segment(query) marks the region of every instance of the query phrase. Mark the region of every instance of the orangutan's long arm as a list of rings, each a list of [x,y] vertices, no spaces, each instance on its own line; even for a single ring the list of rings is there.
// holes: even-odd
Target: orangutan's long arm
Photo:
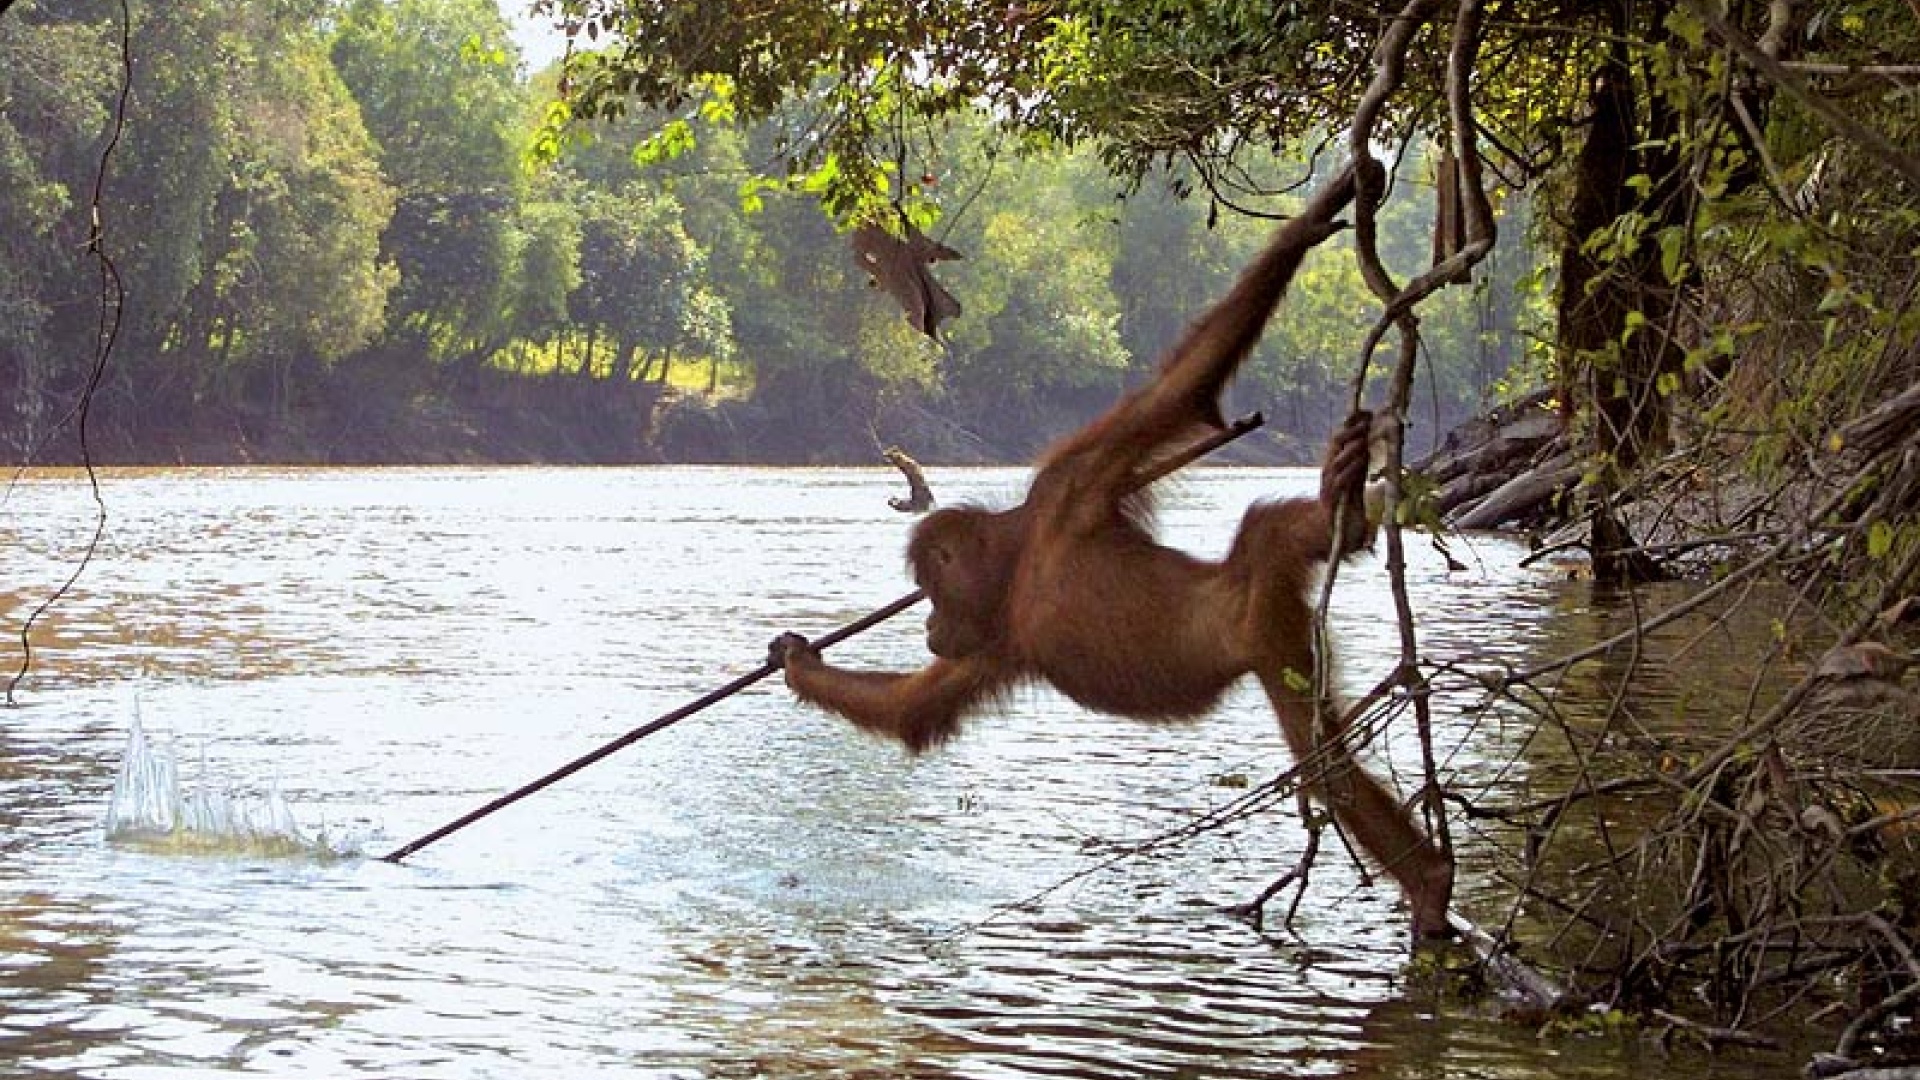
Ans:
[[[1195,321],[1162,360],[1156,380],[1122,399],[1112,410],[1050,450],[1042,459],[1042,474],[1051,469],[1068,472],[1074,491],[1072,501],[1104,514],[1132,489],[1137,472],[1172,442],[1201,430],[1225,428],[1219,401],[1225,384],[1250,352],[1309,250],[1343,227],[1336,217],[1351,202],[1355,190],[1354,173],[1349,168],[1320,191],[1297,216],[1287,220],[1226,296]]]
[[[896,740],[915,755],[942,744],[958,733],[968,715],[993,699],[1008,686],[1008,666],[995,660],[935,658],[927,667],[912,673],[854,671],[829,665],[797,635],[788,634],[775,641],[775,659],[784,665],[786,682],[800,700],[841,715],[861,729]]]

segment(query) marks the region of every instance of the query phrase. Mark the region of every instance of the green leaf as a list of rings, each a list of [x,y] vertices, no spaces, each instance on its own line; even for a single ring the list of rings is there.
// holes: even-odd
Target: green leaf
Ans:
[[[707,94],[699,108],[699,115],[702,120],[712,124],[731,123],[738,119],[736,104],[736,85],[731,78],[716,73],[700,76],[697,81]]]
[[[1868,543],[1867,548],[1869,557],[1876,560],[1883,559],[1893,550],[1895,531],[1891,524],[1883,520],[1873,522],[1868,531]]]
[[[749,215],[760,213],[765,207],[763,192],[779,185],[775,182],[763,177],[753,177],[744,181],[738,186],[737,195],[742,212]]]
[[[1705,27],[1702,21],[1682,6],[1667,14],[1666,21],[1667,29],[1676,37],[1680,39],[1691,49],[1698,50],[1703,47],[1705,40]]]
[[[529,142],[525,155],[525,162],[529,172],[539,167],[550,165],[557,161],[564,149],[577,141],[583,143],[591,139],[590,133],[585,131],[575,132],[572,127],[573,109],[567,101],[557,98],[547,103]]]
[[[800,179],[798,186],[801,191],[816,196],[828,193],[840,175],[840,164],[837,156],[829,154],[822,164]]]
[[[668,122],[661,129],[638,144],[631,155],[636,167],[645,168],[675,159],[695,148],[697,141],[690,124],[686,120],[677,119]]]
[[[1688,269],[1684,258],[1688,239],[1685,229],[1677,226],[1662,230],[1659,237],[1661,250],[1661,270],[1667,282],[1676,284],[1680,282]]]

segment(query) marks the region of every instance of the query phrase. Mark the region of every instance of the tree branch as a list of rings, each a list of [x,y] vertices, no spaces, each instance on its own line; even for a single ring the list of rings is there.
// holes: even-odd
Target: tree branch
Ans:
[[[1714,8],[1698,0],[1682,0],[1684,6],[1703,21],[1722,42],[1782,91],[1828,123],[1836,133],[1852,142],[1881,164],[1905,177],[1911,184],[1920,185],[1920,157],[1904,152],[1881,135],[1856,120],[1838,105],[1815,92],[1797,75],[1778,60],[1768,55],[1755,43],[1734,27]]]

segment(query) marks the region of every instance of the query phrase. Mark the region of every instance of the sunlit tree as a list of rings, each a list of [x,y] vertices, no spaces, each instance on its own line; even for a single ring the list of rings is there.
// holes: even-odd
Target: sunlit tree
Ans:
[[[382,175],[398,190],[398,203],[384,237],[384,250],[401,271],[392,315],[438,357],[485,359],[499,338],[499,316],[507,307],[514,254],[513,219],[522,195],[521,153],[523,115],[516,53],[497,5],[486,0],[352,0],[341,12],[331,54],[376,142]]]

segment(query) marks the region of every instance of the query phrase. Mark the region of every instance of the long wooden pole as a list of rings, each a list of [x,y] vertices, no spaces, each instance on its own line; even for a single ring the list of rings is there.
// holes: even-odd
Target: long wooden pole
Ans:
[[[542,790],[606,758],[632,744],[692,716],[766,678],[781,668],[764,661],[759,667],[539,777],[386,854],[380,860],[397,864],[416,852],[516,802]],[[1137,491],[1265,424],[1262,415],[1256,412],[1199,441],[1171,457],[1143,471],[1133,487]],[[917,589],[851,623],[845,625],[811,642],[815,650],[824,650],[897,615],[924,599],[925,593]]]

